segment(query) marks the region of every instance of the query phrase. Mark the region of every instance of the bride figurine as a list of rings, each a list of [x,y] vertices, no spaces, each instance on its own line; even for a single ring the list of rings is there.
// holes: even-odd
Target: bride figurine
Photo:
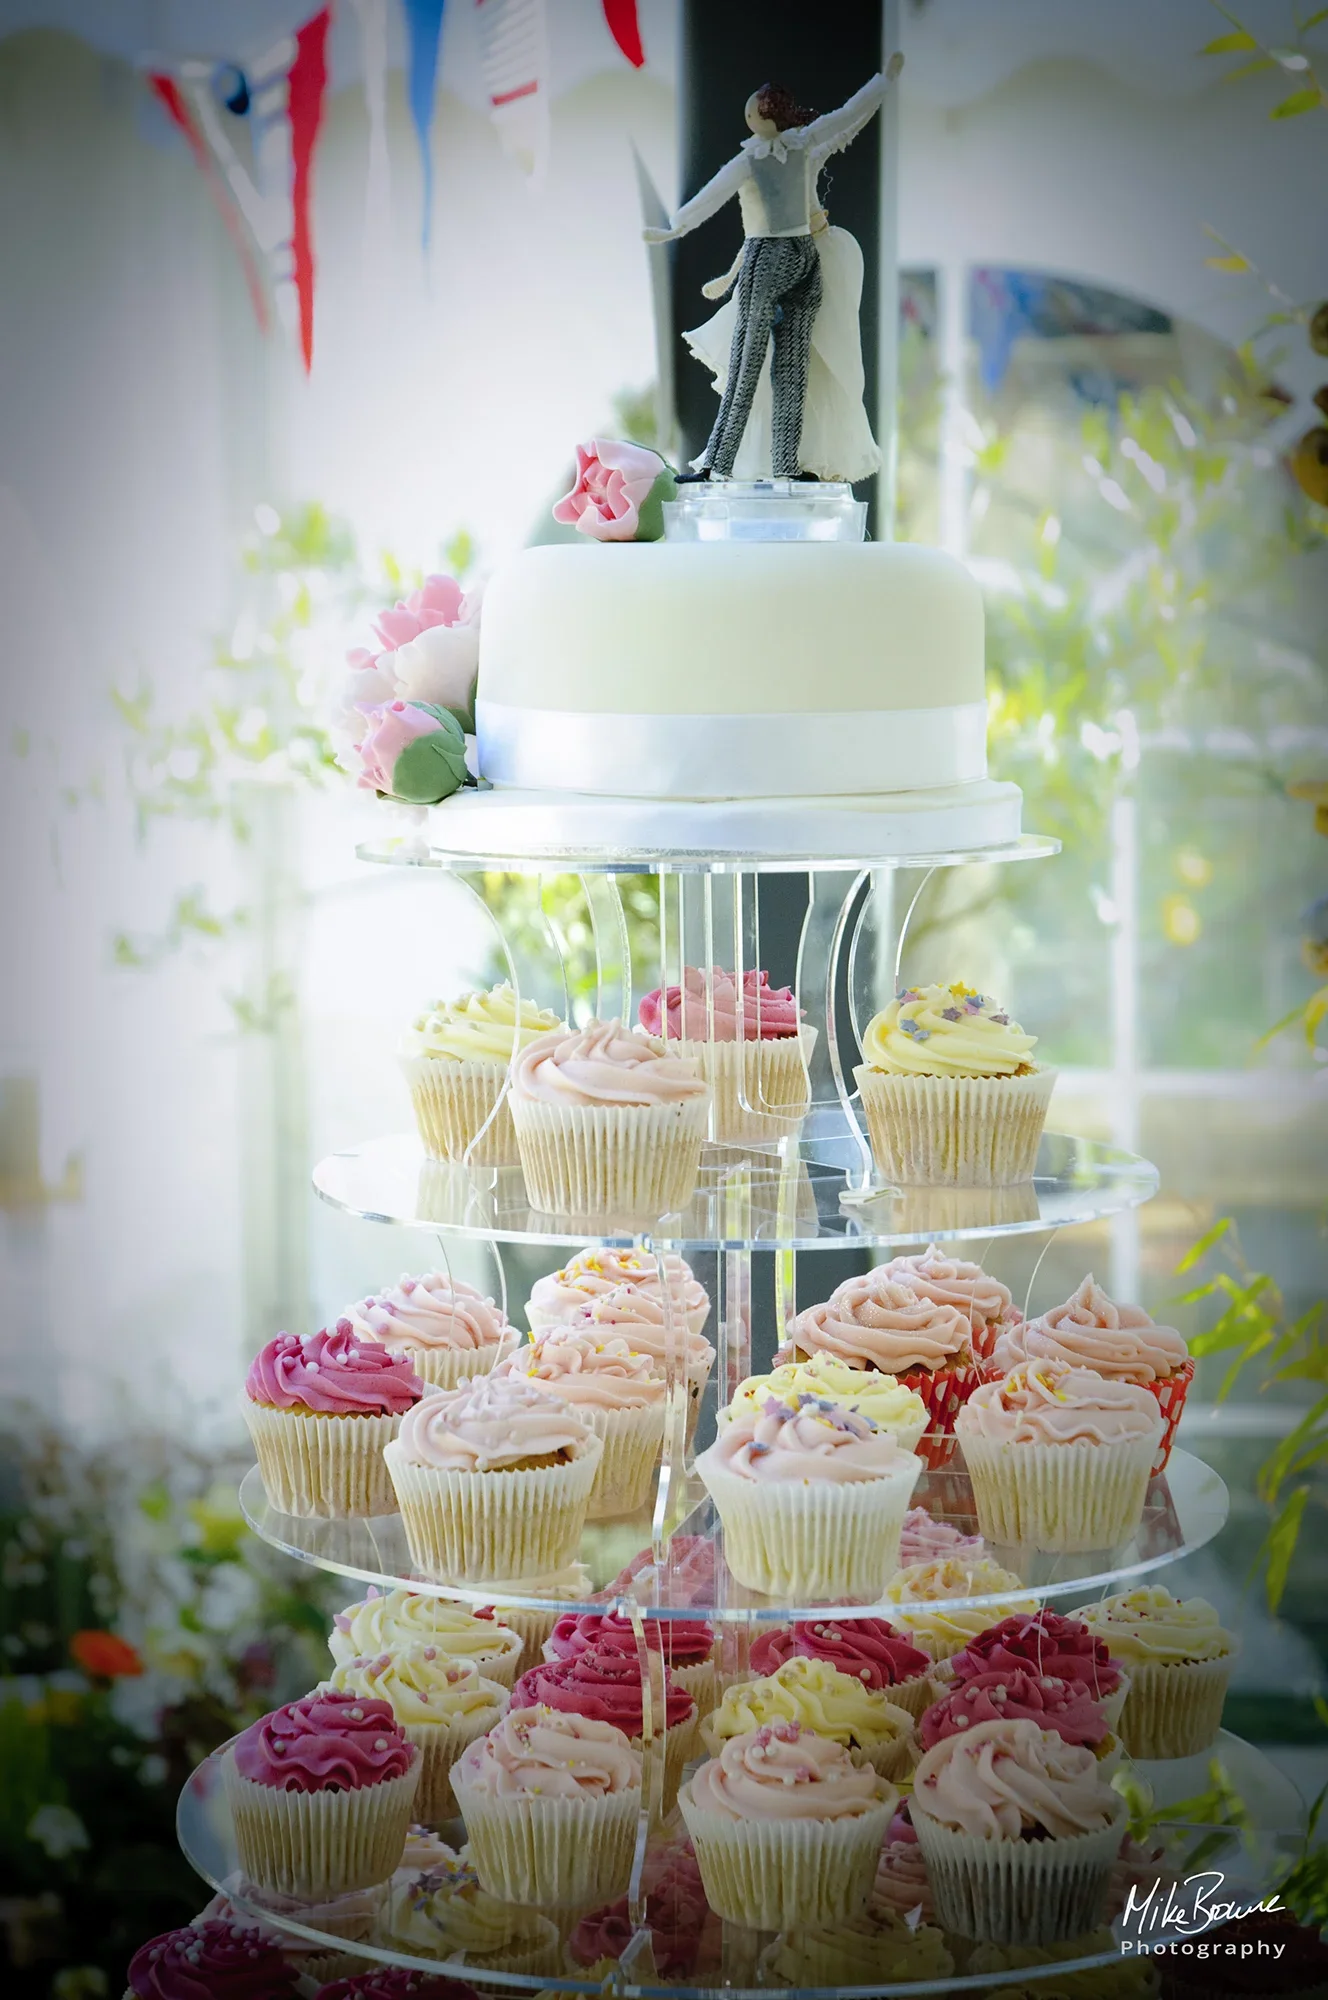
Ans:
[[[703,287],[705,297],[727,299],[719,313],[684,337],[694,354],[713,370],[721,401],[710,439],[684,480],[723,477],[816,478],[854,482],[878,470],[880,457],[863,404],[864,380],[858,319],[864,267],[860,247],[848,232],[831,226],[817,199],[818,174],[831,154],[847,147],[875,114],[904,60],[896,53],[883,74],[876,75],[839,110],[816,118],[780,86],[767,84],[749,98],[744,114],[751,133],[738,154],[677,212],[669,229],[646,229],[647,243],[669,242],[691,231],[737,195],[745,231],[744,249],[727,274]]]

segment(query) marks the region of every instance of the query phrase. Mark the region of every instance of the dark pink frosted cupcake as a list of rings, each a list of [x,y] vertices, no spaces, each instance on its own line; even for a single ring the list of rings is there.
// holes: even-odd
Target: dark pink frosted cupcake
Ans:
[[[655,990],[641,1001],[638,1019],[648,1034],[696,1062],[715,1092],[715,1140],[730,1143],[776,1139],[796,1132],[810,1102],[809,1065],[816,1038],[814,1030],[803,1023],[792,989],[771,987],[766,971],[751,969],[743,973],[741,1003],[734,973],[719,967],[710,972],[691,966],[684,968],[682,985]]]
[[[930,1656],[885,1620],[874,1618],[852,1619],[810,1619],[765,1633],[751,1645],[750,1670],[755,1678],[773,1675],[790,1657],[820,1658],[873,1691],[887,1693],[890,1701],[916,1718],[930,1702],[932,1662]]]
[[[303,1517],[357,1518],[395,1512],[396,1501],[381,1453],[396,1435],[402,1415],[422,1398],[423,1384],[407,1356],[396,1354],[375,1340],[358,1337],[348,1320],[305,1338],[281,1332],[260,1351],[249,1370],[243,1397],[244,1416],[254,1443],[268,1501],[280,1512]]]
[[[142,1946],[129,1963],[125,2000],[289,2000],[299,1989],[296,1971],[287,1964],[278,1945],[258,1929],[234,1921],[212,1920],[159,1935]]]
[[[420,1755],[394,1717],[388,1702],[322,1689],[263,1716],[233,1741],[224,1757],[223,1768],[242,1872],[264,1889],[302,1898],[321,1898],[387,1881],[402,1856],[419,1777]]]
[[[462,1981],[395,1966],[381,1965],[358,1975],[334,1981],[319,1988],[314,2000],[481,2000],[474,1987]]]

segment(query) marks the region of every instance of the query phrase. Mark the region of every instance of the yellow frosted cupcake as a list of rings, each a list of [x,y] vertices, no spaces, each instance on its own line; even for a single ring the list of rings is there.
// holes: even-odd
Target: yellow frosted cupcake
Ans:
[[[858,1369],[829,1353],[817,1352],[807,1359],[784,1363],[767,1374],[749,1377],[735,1391],[728,1411],[731,1416],[755,1412],[769,1396],[784,1402],[805,1394],[855,1410],[882,1430],[893,1435],[902,1450],[913,1451],[928,1425],[928,1410],[922,1398],[892,1375]]]
[[[916,1744],[913,1717],[876,1691],[822,1659],[794,1655],[770,1675],[731,1686],[701,1728],[702,1741],[710,1755],[718,1755],[725,1741],[773,1723],[793,1721],[848,1748],[855,1764],[868,1765],[880,1775],[897,1782],[909,1769]]]
[[[519,1004],[511,984],[501,983],[486,992],[466,992],[452,1002],[436,1001],[421,1013],[403,1037],[399,1052],[425,1150],[434,1159],[462,1159],[473,1142],[472,1164],[511,1165],[517,1160],[516,1141],[504,1093],[512,1057],[531,1040],[562,1026],[557,1015],[525,998]]]
[[[1210,1747],[1220,1728],[1225,1695],[1239,1641],[1221,1626],[1216,1609],[1202,1598],[1179,1601],[1161,1586],[1142,1586],[1083,1607],[1077,1614],[1129,1674],[1129,1691],[1117,1728],[1128,1755],[1146,1760],[1197,1755]]]
[[[444,1961],[460,1960],[479,1971],[500,1971],[544,1976],[560,1968],[561,1946],[558,1926],[536,1909],[500,1900],[481,1887],[476,1870],[460,1856],[439,1862],[417,1877],[395,1880],[376,1927],[375,1941],[386,1948]]]
[[[1056,1073],[1031,1061],[1034,1042],[993,1000],[959,983],[905,989],[871,1020],[862,1037],[863,1064],[855,1071],[876,1164],[887,1180],[906,1185],[1001,1186],[1031,1179]]]
[[[1027,1593],[1018,1575],[985,1558],[970,1561],[952,1557],[917,1563],[897,1571],[885,1588],[883,1608],[890,1620],[937,1662],[948,1659],[981,1633],[1016,1613],[1036,1614],[1039,1602]]]
[[[433,1647],[451,1659],[473,1662],[482,1678],[510,1691],[522,1663],[523,1643],[520,1634],[492,1616],[478,1616],[460,1604],[431,1594],[399,1588],[383,1593],[371,1586],[365,1598],[335,1614],[327,1645],[338,1667],[353,1659],[421,1647]]]
[[[420,1753],[420,1780],[413,1807],[417,1820],[433,1825],[454,1817],[457,1809],[450,1779],[451,1768],[466,1747],[496,1724],[507,1706],[507,1691],[482,1677],[474,1662],[450,1659],[436,1646],[420,1646],[351,1660],[336,1667],[321,1687],[388,1703],[398,1724]]]

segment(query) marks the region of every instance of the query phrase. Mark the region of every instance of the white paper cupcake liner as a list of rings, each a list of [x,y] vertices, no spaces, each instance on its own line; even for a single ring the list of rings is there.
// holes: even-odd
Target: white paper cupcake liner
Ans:
[[[1154,1662],[1130,1662],[1129,1692],[1116,1728],[1128,1756],[1138,1759],[1169,1759],[1197,1755],[1210,1747],[1218,1733],[1234,1656],[1226,1655],[1217,1660],[1166,1665]]]
[[[1002,1444],[960,1430],[956,1431],[970,1477],[980,1532],[988,1543],[1049,1553],[1077,1553],[1114,1549],[1131,1538],[1140,1526],[1158,1436],[1100,1445]]]
[[[1039,1068],[1024,1076],[976,1078],[895,1075],[862,1066],[855,1070],[875,1162],[887,1180],[918,1186],[1002,1186],[1031,1180],[1056,1076],[1055,1069]]]
[[[718,1465],[714,1446],[695,1461],[723,1523],[725,1560],[739,1582],[764,1594],[795,1599],[826,1600],[841,1597],[875,1602],[898,1563],[899,1538],[914,1485],[922,1468],[919,1459],[903,1456],[894,1471],[879,1479],[859,1484],[758,1482],[737,1476]]]
[[[433,1826],[455,1817],[459,1809],[450,1779],[453,1767],[468,1745],[492,1727],[498,1718],[491,1707],[438,1724],[422,1724],[401,1720],[400,1725],[408,1738],[420,1751],[420,1777],[413,1810],[415,1821]]]
[[[684,1208],[694,1193],[709,1114],[709,1093],[681,1103],[646,1107],[562,1106],[512,1098],[512,1113],[528,1197],[533,1207],[549,1214],[649,1219]]]
[[[662,1792],[652,1800],[651,1823],[656,1828],[671,1815],[677,1803],[685,1767],[700,1751],[698,1712],[694,1709],[691,1715],[676,1727],[665,1731],[663,1739]],[[634,1748],[641,1752],[643,1760],[643,1787],[646,1793],[650,1792],[652,1782],[649,1771],[650,1761],[655,1754],[655,1746],[639,1736],[630,1739]]]
[[[392,1343],[394,1350],[407,1356],[415,1370],[432,1390],[449,1390],[464,1382],[492,1372],[499,1362],[508,1358],[520,1344],[522,1336],[517,1329],[511,1328],[496,1342],[477,1349],[456,1349],[443,1346],[412,1346],[408,1342]]]
[[[366,1518],[396,1511],[396,1503],[383,1459],[384,1448],[396,1437],[400,1421],[397,1415],[326,1414],[283,1410],[260,1404],[242,1394],[241,1406],[255,1449],[267,1500],[279,1512],[303,1518]]]
[[[233,1753],[222,1759],[225,1789],[232,1816],[240,1869],[254,1884],[283,1895],[316,1899],[385,1883],[401,1860],[408,1827],[414,1817],[414,1801],[420,1773],[418,1756],[404,1775],[349,1791],[289,1792],[247,1780],[235,1767]]]
[[[591,1493],[588,1519],[597,1520],[634,1513],[646,1505],[654,1493],[657,1469],[660,1465],[667,1411],[665,1398],[655,1404],[613,1412],[577,1404],[578,1414],[591,1426],[603,1445],[603,1454]]]
[[[916,1677],[890,1686],[883,1690],[890,1703],[903,1710],[915,1723],[936,1697],[934,1693],[931,1675],[924,1672]]]
[[[874,1880],[880,1850],[899,1796],[892,1789],[884,1803],[853,1819],[835,1821],[783,1820],[741,1821],[698,1807],[687,1784],[678,1796],[680,1809],[694,1846],[708,1902],[713,1912],[730,1922],[760,1930],[785,1930],[797,1925],[825,1924],[850,1919],[863,1909]]]
[[[560,1569],[575,1557],[603,1447],[592,1432],[569,1462],[546,1467],[507,1471],[459,1472],[410,1464],[395,1441],[384,1454],[414,1564],[438,1581],[514,1579]]]
[[[456,1772],[455,1787],[469,1846],[469,1857],[485,1890],[509,1903],[580,1909],[613,1901],[627,1890],[640,1817],[641,1790],[585,1799],[496,1797],[467,1782],[464,1771]]]
[[[445,1057],[402,1057],[401,1064],[410,1092],[422,1143],[432,1159],[461,1161],[497,1103],[497,1113],[470,1155],[470,1164],[480,1166],[515,1165],[518,1156],[515,1134],[507,1098],[502,1098],[509,1070],[506,1063],[466,1061]]]
[[[912,1814],[935,1907],[935,1921],[943,1930],[980,1941],[1038,1944],[1082,1935],[1099,1924],[1112,1868],[1118,1856],[1126,1820],[1126,1805],[1119,1799],[1109,1827],[1066,1839],[990,1840],[951,1831],[932,1818],[913,1795]]]
[[[668,1053],[695,1061],[714,1093],[714,1140],[722,1144],[772,1143],[797,1134],[810,1103],[809,1068],[816,1041],[816,1030],[804,1026],[800,1035],[739,1042],[669,1041]]]
[[[714,1709],[717,1699],[717,1674],[713,1659],[686,1665],[675,1665],[670,1667],[673,1678],[691,1696],[697,1707],[698,1722],[703,1721]]]

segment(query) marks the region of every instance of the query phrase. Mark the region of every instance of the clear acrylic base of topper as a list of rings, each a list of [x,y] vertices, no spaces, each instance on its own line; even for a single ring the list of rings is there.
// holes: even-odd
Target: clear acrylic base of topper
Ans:
[[[665,534],[668,541],[841,541],[862,542],[865,531],[868,503],[854,499],[852,487],[844,483],[771,478],[764,480],[715,480],[683,486],[676,500],[664,504]]]

